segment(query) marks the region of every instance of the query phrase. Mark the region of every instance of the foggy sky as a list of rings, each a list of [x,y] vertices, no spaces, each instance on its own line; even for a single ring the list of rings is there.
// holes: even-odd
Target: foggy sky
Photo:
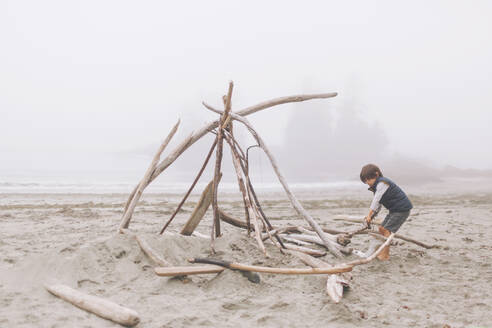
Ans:
[[[153,1],[0,1],[0,171],[5,172],[28,169],[59,170],[143,170],[154,150],[180,116],[183,123],[175,142],[217,116],[201,107],[202,100],[218,106],[230,80],[234,80],[233,111],[270,98],[301,93],[340,92],[336,98],[286,105],[250,116],[251,121],[273,148],[303,150],[303,158],[318,163],[345,161],[331,167],[313,165],[320,175],[347,165],[354,168],[371,161],[396,154],[437,166],[452,165],[463,168],[492,169],[492,62],[492,4],[487,1],[375,1],[336,2],[328,1],[297,2],[283,1],[203,1],[187,2]],[[209,144],[205,142],[195,148],[201,159]],[[314,135],[324,147],[305,146]],[[294,161],[291,167],[303,167]]]

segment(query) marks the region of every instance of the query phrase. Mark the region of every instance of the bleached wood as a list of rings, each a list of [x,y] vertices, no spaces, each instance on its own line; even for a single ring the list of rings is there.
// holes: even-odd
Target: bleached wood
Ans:
[[[194,209],[190,217],[187,221],[180,233],[187,236],[191,235],[198,225],[204,216],[212,201],[212,197],[213,181],[211,181],[206,187],[202,193],[199,200]]]
[[[263,241],[261,237],[261,231],[259,227],[258,218],[258,213],[254,210],[252,202],[247,191],[247,187],[244,182],[242,175],[242,171],[239,158],[236,154],[231,147],[232,160],[241,193],[242,193],[243,201],[245,205],[249,215],[249,217],[253,219],[255,238],[257,240],[258,246],[262,252],[266,255],[266,249],[264,245]],[[221,215],[218,210],[219,219]]]
[[[180,123],[179,118],[178,121],[171,130],[167,137],[163,142],[154,156],[152,161],[144,175],[128,207],[123,215],[120,225],[118,230],[121,232],[121,229],[128,228],[134,209],[143,192],[143,191],[148,184],[151,177],[159,161],[161,155],[169,143],[176,132]]]
[[[225,270],[225,268],[220,266],[212,265],[202,265],[200,266],[189,266],[167,267],[158,267],[154,268],[155,273],[159,276],[180,276],[187,275],[200,274],[219,273]]]
[[[65,285],[58,284],[56,285],[46,285],[45,288],[52,294],[84,310],[97,315],[100,317],[110,320],[125,326],[134,326],[140,322],[139,316],[137,312],[131,309],[127,308],[105,299],[91,295],[86,294]]]
[[[285,236],[282,236],[283,239],[288,242],[302,246],[310,246],[313,244],[308,242],[294,238],[289,235]]]
[[[290,244],[284,243],[285,248],[289,250],[292,250],[300,252],[305,253],[312,256],[321,257],[325,256],[327,253],[324,251],[319,250],[310,248],[308,247],[299,246]]]
[[[275,98],[241,110],[236,113],[242,116],[246,116],[264,109],[275,106],[287,103],[298,102],[314,99],[324,99],[338,96],[336,92],[331,93],[313,94],[302,95],[298,95],[283,97]]]

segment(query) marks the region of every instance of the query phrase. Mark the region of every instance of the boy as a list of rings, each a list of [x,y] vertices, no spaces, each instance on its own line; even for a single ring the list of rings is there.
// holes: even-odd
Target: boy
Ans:
[[[381,171],[375,164],[368,164],[363,167],[360,174],[360,178],[362,182],[369,185],[368,189],[374,193],[374,197],[371,204],[369,213],[365,219],[369,226],[372,220],[379,212],[382,204],[389,210],[389,214],[385,218],[378,231],[387,238],[392,232],[395,233],[405,221],[408,217],[413,206],[406,194],[391,180],[383,176]],[[378,256],[378,260],[389,260],[389,244]]]

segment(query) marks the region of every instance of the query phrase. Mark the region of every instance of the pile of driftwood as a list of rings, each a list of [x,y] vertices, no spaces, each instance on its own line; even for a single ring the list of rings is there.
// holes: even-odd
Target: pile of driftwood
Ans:
[[[176,123],[158,150],[140,182],[136,186],[130,195],[124,209],[118,232],[132,235],[145,254],[156,264],[155,273],[160,276],[172,276],[183,277],[194,274],[219,273],[226,269],[239,270],[252,282],[259,282],[259,272],[275,274],[327,274],[327,294],[337,303],[341,300],[344,291],[352,278],[349,274],[353,267],[368,263],[376,258],[378,254],[396,238],[411,242],[426,248],[436,247],[396,234],[392,234],[386,238],[376,233],[368,226],[363,225],[364,220],[358,220],[362,227],[353,231],[344,231],[322,228],[303,207],[292,192],[280,170],[277,162],[265,143],[245,116],[280,104],[335,97],[337,93],[329,93],[291,96],[273,99],[238,111],[232,111],[233,82],[229,82],[228,94],[223,97],[224,110],[219,110],[203,102],[206,108],[220,115],[219,119],[209,123],[183,140],[166,158],[160,160],[161,155],[178,129],[180,121]],[[145,188],[153,181],[186,150],[207,133],[212,133],[216,136],[204,161],[192,184],[171,216],[160,230],[160,234],[164,233],[179,211],[196,185],[215,151],[214,177],[204,190],[190,217],[180,231],[182,235],[199,235],[210,239],[211,252],[215,253],[214,240],[221,236],[221,221],[246,230],[248,235],[253,234],[259,249],[268,257],[264,242],[268,240],[278,248],[280,255],[289,254],[298,258],[310,268],[282,268],[255,266],[207,258],[191,258],[188,262],[201,264],[196,266],[174,266],[159,255],[145,240],[128,229],[135,208]],[[248,161],[250,147],[259,147],[263,150],[296,212],[307,222],[307,226],[273,226],[263,211],[250,178]],[[245,221],[235,218],[219,208],[217,196],[222,174],[221,170],[224,141],[231,149],[233,165],[244,204]],[[47,286],[49,291],[87,310],[125,325],[132,325],[138,323],[138,316],[134,311],[106,303],[102,300],[95,300],[100,304],[104,304],[105,311],[94,311],[94,297],[59,286]],[[358,234],[368,234],[382,241],[382,243],[374,244],[366,253],[347,247],[352,237]],[[233,125],[234,121],[244,125],[258,143],[245,149],[235,139]],[[199,234],[194,231],[211,205],[213,210],[213,220],[210,237]],[[318,258],[326,255],[329,251],[337,260],[352,253],[360,257],[355,260],[333,264]],[[314,244],[321,245],[326,251],[310,247]]]

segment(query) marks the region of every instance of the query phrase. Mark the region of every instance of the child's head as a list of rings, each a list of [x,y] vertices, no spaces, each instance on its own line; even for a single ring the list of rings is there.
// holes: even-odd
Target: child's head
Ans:
[[[361,169],[360,178],[362,182],[367,184],[371,186],[373,185],[375,181],[378,177],[382,177],[383,175],[379,167],[373,164],[367,164]]]

